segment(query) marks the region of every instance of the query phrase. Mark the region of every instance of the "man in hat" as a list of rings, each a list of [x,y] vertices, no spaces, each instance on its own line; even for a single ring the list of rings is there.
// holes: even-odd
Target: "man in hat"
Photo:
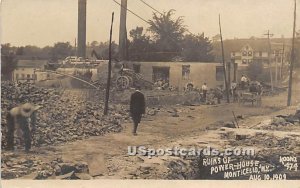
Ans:
[[[12,108],[9,112],[7,116],[7,149],[9,150],[13,150],[14,148],[14,133],[16,129],[20,129],[23,133],[24,140],[25,144],[25,151],[28,152],[31,148],[31,131],[34,132],[35,130],[36,116],[36,112],[40,107],[29,103],[25,103],[25,104]],[[31,122],[31,129],[30,131],[29,124],[29,118]]]
[[[140,86],[136,86],[136,91],[131,95],[130,106],[130,114],[132,118],[134,123],[133,134],[135,136],[137,135],[136,131],[137,131],[138,124],[140,123],[142,116],[142,114],[145,114],[145,99],[144,95],[140,90]]]

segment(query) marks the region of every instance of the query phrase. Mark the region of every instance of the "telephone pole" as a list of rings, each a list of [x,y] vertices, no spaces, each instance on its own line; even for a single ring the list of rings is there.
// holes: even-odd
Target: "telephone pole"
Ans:
[[[280,76],[281,81],[282,80],[283,74],[283,67],[284,63],[285,51],[285,42],[283,41],[282,51],[281,56],[281,61]]]
[[[229,94],[228,81],[227,83],[226,68],[225,62],[224,51],[223,40],[222,36],[221,23],[221,18],[219,13],[219,20],[220,36],[221,41],[222,55],[223,68],[224,76],[225,84],[227,99],[227,103],[230,103]]]
[[[271,46],[270,37],[274,36],[273,35],[273,33],[272,35],[268,29],[268,32],[265,34],[263,35],[267,35],[268,39],[268,44],[269,48],[268,52],[269,51],[268,55],[268,59],[269,63],[268,62],[270,71],[271,89],[272,93],[274,89],[273,86],[273,77],[272,73],[271,58],[271,53],[272,55],[271,50]]]
[[[108,110],[109,96],[110,92],[111,76],[111,71],[112,67],[111,63],[113,62],[111,62],[112,56],[111,58],[112,52],[111,46],[112,42],[112,34],[114,18],[114,13],[113,11],[112,16],[110,32],[109,50],[109,54],[108,71],[108,76],[106,90],[105,102],[104,111],[104,115],[107,115],[108,114]]]
[[[293,71],[293,67],[295,59],[295,42],[296,26],[296,0],[294,2],[294,16],[293,31],[292,48],[291,56],[290,69],[289,80],[288,95],[287,106],[290,106],[291,105],[292,91],[292,87]]]

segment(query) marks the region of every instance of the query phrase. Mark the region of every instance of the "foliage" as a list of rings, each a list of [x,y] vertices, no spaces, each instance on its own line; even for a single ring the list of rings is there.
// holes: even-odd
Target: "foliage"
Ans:
[[[153,57],[149,52],[153,51],[153,45],[151,42],[150,37],[143,34],[143,27],[136,27],[136,29],[132,29],[130,32],[130,36],[132,39],[132,41],[129,41],[128,49],[129,57],[130,60],[138,61],[149,60]]]
[[[102,42],[92,41],[90,46],[87,46],[87,56],[92,57],[94,57],[93,51],[97,54],[98,58],[96,56],[95,58],[99,59],[108,60],[109,58],[109,42]],[[117,59],[118,55],[118,46],[113,40],[112,42],[112,59]]]
[[[183,24],[183,18],[179,17],[175,19],[172,18],[175,12],[174,10],[169,10],[168,12],[164,12],[161,16],[155,13],[154,12],[152,20],[149,20],[150,27],[148,28],[151,32],[153,35],[154,40],[156,48],[159,52],[163,52],[162,54],[158,54],[159,58],[166,61],[173,59],[171,58],[180,54],[182,49],[181,44],[183,40],[184,36],[184,32],[188,31],[187,30]]]
[[[250,66],[247,67],[247,71],[248,75],[247,76],[251,79],[249,80],[254,80],[263,81],[259,79],[262,78],[264,73],[264,68],[263,63],[259,62],[254,62],[248,65]]]
[[[17,65],[17,61],[15,53],[13,48],[9,46],[11,45],[9,44],[5,44],[1,45],[1,76],[3,80],[11,80],[12,73],[16,67]]]
[[[52,61],[56,61],[60,59],[65,59],[66,57],[74,55],[74,50],[73,52],[72,47],[69,42],[63,43],[65,42],[59,42],[53,45],[55,46],[50,50],[51,59]]]
[[[210,40],[206,37],[204,37],[204,34],[198,35],[200,34],[196,35],[186,35],[183,41],[183,47],[182,56],[185,60],[186,61],[193,61],[210,62],[214,60],[214,56],[212,54],[212,50],[213,48]]]

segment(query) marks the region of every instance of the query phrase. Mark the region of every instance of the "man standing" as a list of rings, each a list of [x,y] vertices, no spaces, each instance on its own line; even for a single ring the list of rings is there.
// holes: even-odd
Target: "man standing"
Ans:
[[[28,152],[31,148],[31,131],[33,132],[35,131],[36,115],[36,111],[41,107],[39,106],[33,106],[35,105],[28,103],[24,104],[11,109],[8,114],[7,117],[7,149],[9,150],[13,150],[14,148],[14,133],[16,129],[20,129],[23,133],[23,135],[25,143],[25,151]],[[31,129],[30,131],[29,124],[29,118],[31,121]]]
[[[231,94],[233,98],[233,102],[236,102],[237,100],[237,91],[236,93],[237,87],[237,83],[233,81],[231,84]]]
[[[131,95],[130,106],[130,114],[132,118],[134,123],[133,134],[135,136],[137,135],[136,131],[137,131],[138,124],[140,123],[142,116],[142,114],[145,114],[145,98],[143,93],[141,93],[140,88],[139,86],[136,86],[136,91]]]
[[[206,100],[208,88],[206,83],[204,83],[201,88],[203,93],[203,99],[205,103],[206,101]]]
[[[245,75],[242,75],[241,80],[241,88],[244,89],[245,89],[246,83],[247,85],[248,80]]]

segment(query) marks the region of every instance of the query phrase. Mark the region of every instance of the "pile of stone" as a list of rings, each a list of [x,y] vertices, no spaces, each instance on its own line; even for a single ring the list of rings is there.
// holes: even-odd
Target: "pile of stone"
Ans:
[[[68,162],[64,162],[60,157],[50,162],[43,162],[39,160],[34,156],[29,156],[25,158],[20,158],[14,153],[2,153],[1,170],[1,179],[13,179],[17,178],[30,179],[92,179],[93,177],[89,175],[89,171],[88,164],[84,162],[78,162],[74,163]]]
[[[103,102],[90,102],[85,98],[85,94],[79,90],[73,91],[72,90],[61,93],[55,90],[39,88],[29,84],[15,85],[11,83],[4,83],[2,86],[2,120],[1,124],[2,128],[2,148],[5,148],[6,144],[5,142],[6,122],[5,118],[8,111],[12,107],[25,102],[31,102],[42,107],[38,112],[36,130],[33,134],[33,146],[43,146],[59,144],[70,141],[73,141],[112,132],[118,132],[122,130],[121,122],[128,118],[128,112],[126,107],[114,105],[110,107],[108,116],[103,116]]]

